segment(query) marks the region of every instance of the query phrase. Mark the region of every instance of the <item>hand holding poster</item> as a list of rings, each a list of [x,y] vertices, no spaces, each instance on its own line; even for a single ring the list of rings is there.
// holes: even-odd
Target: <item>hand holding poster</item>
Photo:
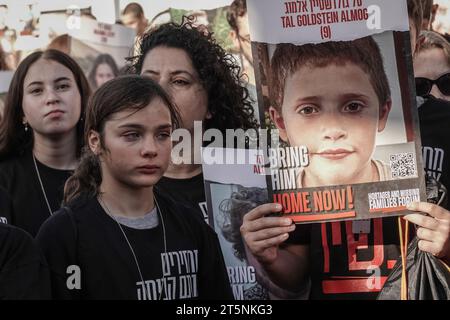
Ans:
[[[225,149],[208,147],[203,149],[203,174],[205,182],[205,191],[207,202],[209,224],[217,233],[223,254],[235,300],[293,299],[304,299],[308,297],[309,287],[300,292],[292,293],[282,289],[272,283],[261,265],[250,251],[241,235],[240,231],[243,221],[244,215],[256,207],[268,202],[268,197],[264,173],[260,171],[260,167],[263,163],[261,150]],[[224,159],[242,159],[238,163],[216,162],[210,163],[204,155],[217,154]]]
[[[283,213],[298,223],[370,218],[406,214],[406,204],[424,199],[424,183],[420,153],[417,110],[414,96],[411,59],[406,1],[362,0],[292,1],[248,0],[250,27],[255,63],[259,108],[278,130],[283,147],[272,146],[268,153],[271,171],[268,177],[268,187],[271,200],[283,206]],[[269,91],[266,98],[263,93]],[[267,79],[265,84],[260,79]]]

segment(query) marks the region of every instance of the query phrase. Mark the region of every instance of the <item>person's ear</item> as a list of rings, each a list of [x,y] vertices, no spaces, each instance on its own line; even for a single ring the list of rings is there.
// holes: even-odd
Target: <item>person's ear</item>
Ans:
[[[280,137],[283,141],[288,142],[287,132],[285,126],[284,120],[280,112],[275,108],[271,106],[269,109],[269,114],[272,121],[276,126],[279,131],[279,133]]]
[[[101,141],[99,133],[93,130],[91,130],[89,131],[88,140],[88,144],[90,149],[95,155],[99,156],[101,153]]]
[[[382,132],[385,129],[388,118],[392,105],[392,100],[390,99],[380,108],[379,117],[378,128],[378,132]]]

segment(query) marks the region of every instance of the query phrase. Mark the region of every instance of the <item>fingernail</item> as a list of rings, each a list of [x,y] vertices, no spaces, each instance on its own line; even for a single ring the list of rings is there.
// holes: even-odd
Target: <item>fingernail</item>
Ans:
[[[281,210],[282,208],[281,204],[276,204],[275,206],[276,210]]]
[[[289,219],[284,219],[283,222],[283,224],[287,226],[291,225],[292,221]]]

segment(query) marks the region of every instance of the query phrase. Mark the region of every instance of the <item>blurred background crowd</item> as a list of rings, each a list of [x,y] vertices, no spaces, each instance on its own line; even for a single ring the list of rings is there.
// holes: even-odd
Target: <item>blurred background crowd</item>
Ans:
[[[250,42],[245,1],[219,0],[184,1],[176,0],[155,1],[101,0],[72,0],[68,1],[32,0],[0,0],[0,116],[2,113],[3,103],[14,71],[22,60],[33,51],[51,48],[70,54],[82,68],[89,80],[93,91],[108,80],[124,71],[126,62],[125,58],[136,54],[136,40],[147,30],[168,22],[181,22],[182,16],[187,15],[195,17],[196,24],[204,27],[206,32],[213,32],[218,43],[228,52],[234,55],[249,78],[249,83],[254,83]]]

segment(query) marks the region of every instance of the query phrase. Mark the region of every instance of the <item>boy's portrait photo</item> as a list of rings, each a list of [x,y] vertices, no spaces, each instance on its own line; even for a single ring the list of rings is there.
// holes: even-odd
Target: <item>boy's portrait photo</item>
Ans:
[[[297,188],[304,188],[386,181],[399,178],[390,165],[391,156],[395,157],[398,152],[411,152],[415,155],[413,140],[408,140],[405,119],[403,103],[400,92],[399,75],[397,69],[393,33],[389,32],[379,35],[366,37],[350,41],[333,41],[316,44],[297,45],[288,43],[268,45],[268,56],[265,60],[270,61],[262,70],[269,79],[269,95],[270,105],[265,111],[274,128],[278,129],[280,140],[289,147],[307,147],[309,164],[299,169],[296,179]],[[412,169],[404,178],[417,177]]]

